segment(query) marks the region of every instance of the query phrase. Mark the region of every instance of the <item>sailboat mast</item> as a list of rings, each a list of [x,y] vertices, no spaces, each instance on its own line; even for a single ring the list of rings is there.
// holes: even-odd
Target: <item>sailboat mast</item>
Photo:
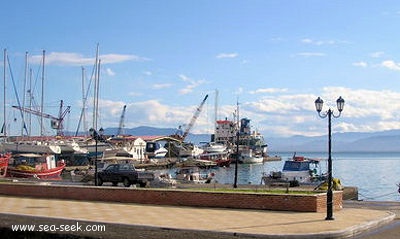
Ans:
[[[95,128],[97,131],[98,124],[99,108],[99,101],[98,103],[99,97],[99,93],[100,73],[101,61],[99,58],[98,67],[97,80],[96,99],[96,126],[95,124],[96,128]]]
[[[4,81],[3,90],[3,120],[4,120],[2,128],[2,132],[4,136],[7,136],[6,123],[6,67],[7,51],[8,50],[4,49],[4,53],[3,68],[4,66],[3,75],[3,83]]]
[[[217,135],[217,128],[218,112],[218,95],[219,93],[217,89],[215,91],[215,111],[214,115],[215,113],[214,128],[214,137],[218,136]]]
[[[98,86],[99,81],[98,83],[99,74],[98,76],[99,60],[99,45],[97,45],[96,56],[96,60],[94,76],[94,89],[93,87],[94,93],[93,98],[93,122],[92,129],[93,127],[96,131],[97,129],[97,103],[98,97],[97,99],[98,93],[97,94]]]
[[[41,88],[42,86],[41,93],[41,106],[40,111],[41,115],[43,114],[44,110],[44,89],[45,67],[45,50],[43,50],[42,63],[42,81]],[[44,135],[43,120],[43,116],[41,116],[40,119],[40,128],[41,134],[39,135],[43,136]]]
[[[32,91],[32,80],[33,72],[31,68],[29,71],[29,91],[28,89],[29,93],[29,109],[32,109],[32,98],[33,100]],[[31,114],[28,114],[29,118],[28,123],[29,121],[29,131],[28,135],[31,136],[32,130],[32,119]]]
[[[25,68],[24,77],[23,92],[22,107],[25,108],[26,98],[26,88],[28,76],[28,52],[26,52],[25,57]],[[23,132],[25,124],[25,123],[26,122],[22,121],[21,130],[21,136],[23,136]],[[25,112],[24,114],[24,118],[25,120]]]
[[[82,100],[83,104],[82,108],[83,120],[83,128],[84,132],[87,132],[86,121],[86,107],[85,90],[85,69],[86,68],[82,67]]]

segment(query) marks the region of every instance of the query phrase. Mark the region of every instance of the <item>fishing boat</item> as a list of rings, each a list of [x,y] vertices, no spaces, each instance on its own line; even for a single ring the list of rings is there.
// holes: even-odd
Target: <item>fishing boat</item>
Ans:
[[[9,160],[11,158],[11,154],[10,153],[6,153],[4,154],[0,154],[0,177],[4,177],[6,176]]]
[[[21,154],[13,155],[10,160],[7,172],[7,176],[11,177],[28,178],[46,179],[55,178],[59,178],[62,172],[66,165],[63,160],[56,162],[55,154],[43,154],[45,155],[29,153],[31,154]]]
[[[298,186],[302,184],[318,185],[326,180],[326,175],[321,172],[319,165],[321,159],[315,159],[307,158],[303,156],[298,156],[294,155],[292,158],[285,161],[282,171],[273,171],[266,175],[265,174],[262,176],[262,180],[266,185],[276,183],[288,183],[292,186]]]

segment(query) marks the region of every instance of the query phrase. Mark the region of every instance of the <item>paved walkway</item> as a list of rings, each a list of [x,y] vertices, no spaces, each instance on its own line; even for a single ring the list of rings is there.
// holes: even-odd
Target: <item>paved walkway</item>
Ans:
[[[22,222],[36,224],[41,221],[37,218],[54,219],[59,219],[97,224],[106,224],[108,238],[117,238],[118,233],[113,234],[113,225],[136,228],[130,232],[140,233],[140,228],[150,228],[154,231],[163,231],[190,232],[193,238],[201,238],[194,236],[198,233],[210,232],[214,234],[218,233],[222,236],[232,236],[276,238],[339,238],[348,237],[366,230],[375,227],[391,222],[395,217],[394,213],[387,211],[358,208],[345,208],[334,213],[334,221],[325,221],[326,213],[281,212],[277,211],[197,208],[114,203],[95,202],[64,200],[0,196],[0,212],[2,217],[10,215],[6,222],[1,219],[0,226],[8,227],[13,223],[21,223],[21,220],[15,220],[22,215],[27,219]],[[98,237],[94,234],[86,233],[85,236]],[[130,233],[128,229],[126,233]],[[153,235],[161,235],[156,233]]]

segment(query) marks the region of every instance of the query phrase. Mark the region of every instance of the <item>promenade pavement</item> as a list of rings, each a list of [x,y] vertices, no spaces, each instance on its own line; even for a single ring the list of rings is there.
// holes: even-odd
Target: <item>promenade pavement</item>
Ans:
[[[36,229],[41,225],[59,225],[73,225],[78,223],[83,226],[83,231],[87,225],[105,225],[105,230],[101,232],[86,231],[72,232],[63,232],[55,229],[55,234],[62,234],[77,235],[88,238],[348,238],[370,229],[382,226],[391,222],[397,216],[393,212],[366,208],[346,207],[333,213],[335,220],[325,220],[326,213],[313,213],[259,210],[252,210],[213,208],[161,206],[134,204],[96,202],[50,199],[42,199],[23,197],[0,196],[0,228],[11,228],[11,225],[21,224],[36,225]],[[14,233],[7,229],[10,236]]]

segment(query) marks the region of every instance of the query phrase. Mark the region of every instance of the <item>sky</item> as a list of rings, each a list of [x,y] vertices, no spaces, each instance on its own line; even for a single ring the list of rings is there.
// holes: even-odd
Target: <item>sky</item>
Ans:
[[[380,1],[252,0],[202,0],[196,1],[174,0],[131,0],[108,1],[104,0],[68,1],[38,0],[34,1],[5,1],[1,7],[8,10],[0,13],[0,48],[7,53],[6,67],[3,56],[0,60],[1,74],[6,83],[6,101],[1,97],[1,122],[6,122],[8,135],[20,135],[22,122],[19,111],[12,109],[12,105],[28,106],[32,101],[38,110],[43,98],[44,113],[58,116],[60,100],[72,108],[63,121],[65,130],[76,132],[83,107],[83,98],[87,99],[86,120],[80,124],[80,132],[93,126],[93,82],[89,88],[98,47],[100,63],[98,128],[119,127],[123,106],[127,105],[123,127],[149,126],[163,128],[176,128],[180,125],[188,125],[205,95],[209,96],[190,133],[212,133],[216,118],[232,120],[238,107],[240,118],[250,118],[253,129],[261,132],[266,137],[287,137],[295,135],[315,136],[327,134],[327,119],[320,119],[313,103],[318,96],[325,101],[323,112],[332,109],[337,115],[336,100],[340,95],[346,102],[341,117],[332,120],[332,132],[372,132],[400,128],[400,32],[400,2],[387,0]],[[38,119],[33,118],[32,135],[39,132]],[[49,126],[49,120],[45,119],[46,134],[56,134]],[[1,79],[0,88],[5,89]]]

